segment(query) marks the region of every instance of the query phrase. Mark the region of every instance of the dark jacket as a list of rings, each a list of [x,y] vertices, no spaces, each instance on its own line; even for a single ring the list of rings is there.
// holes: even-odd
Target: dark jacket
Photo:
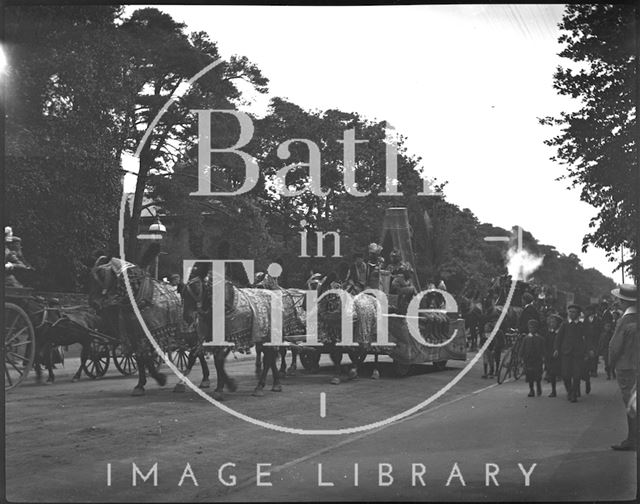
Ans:
[[[595,350],[591,346],[591,342],[588,334],[588,330],[584,323],[580,321],[571,322],[566,321],[562,323],[555,340],[554,350],[559,352],[560,355],[570,356],[581,359],[585,358],[588,352]]]
[[[542,365],[545,353],[545,342],[542,336],[536,333],[532,335],[528,334],[523,338],[521,346],[520,355],[524,363],[526,368]]]
[[[626,369],[637,369],[638,362],[638,336],[637,313],[634,312],[625,314],[617,321],[614,333],[609,344],[609,364],[617,370]]]
[[[518,322],[518,329],[521,334],[528,334],[528,324],[529,320],[535,320],[540,322],[540,317],[538,311],[534,305],[531,303],[525,306],[520,316]]]

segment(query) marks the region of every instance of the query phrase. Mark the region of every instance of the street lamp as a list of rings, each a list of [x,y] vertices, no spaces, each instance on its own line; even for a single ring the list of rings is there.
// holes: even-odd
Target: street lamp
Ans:
[[[152,235],[157,239],[159,243],[161,242],[166,233],[166,227],[160,220],[159,216],[156,213],[155,221],[150,225],[148,230],[150,235]],[[155,259],[155,277],[157,281],[159,274],[159,253]]]

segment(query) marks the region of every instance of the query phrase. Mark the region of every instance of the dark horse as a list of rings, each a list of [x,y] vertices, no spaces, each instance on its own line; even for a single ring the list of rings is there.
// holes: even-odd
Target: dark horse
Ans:
[[[146,371],[163,387],[166,383],[166,376],[158,371],[153,355],[154,349],[147,338],[138,320],[128,297],[124,277],[127,275],[140,312],[145,323],[156,339],[170,341],[174,339],[179,328],[181,315],[181,303],[177,294],[148,275],[144,268],[159,254],[159,244],[151,244],[144,254],[139,266],[127,263],[116,258],[99,257],[92,269],[92,280],[89,298],[90,305],[96,309],[108,326],[110,334],[119,334],[125,347],[129,347],[134,351],[138,372],[138,383],[132,392],[134,396],[145,395]]]

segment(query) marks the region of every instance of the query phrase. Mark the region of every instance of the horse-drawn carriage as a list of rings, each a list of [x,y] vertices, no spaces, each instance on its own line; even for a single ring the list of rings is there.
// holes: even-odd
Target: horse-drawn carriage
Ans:
[[[121,374],[127,376],[137,373],[137,366],[133,350],[123,343],[120,337],[110,335],[93,309],[85,305],[73,306],[62,306],[57,299],[35,295],[32,288],[5,286],[4,318],[5,322],[5,390],[11,389],[21,384],[34,366],[39,377],[41,364],[49,369],[49,381],[53,381],[52,365],[56,362],[52,359],[52,354],[58,346],[67,346],[78,343],[82,345],[81,363],[73,379],[78,379],[83,371],[91,380],[104,376],[109,368],[111,361]],[[188,349],[176,346],[164,349],[174,364],[182,370],[186,368]],[[161,356],[156,356],[156,363],[162,362]]]

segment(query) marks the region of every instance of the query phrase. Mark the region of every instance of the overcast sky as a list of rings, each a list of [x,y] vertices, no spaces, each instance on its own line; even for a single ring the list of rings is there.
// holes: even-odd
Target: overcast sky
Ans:
[[[337,109],[357,112],[371,119],[387,120],[406,138],[410,153],[422,157],[428,175],[449,182],[445,190],[447,200],[472,210],[480,220],[508,229],[519,224],[543,243],[555,245],[560,252],[578,254],[585,267],[594,267],[619,282],[621,273],[612,274],[613,264],[607,261],[603,251],[592,248],[585,254],[580,252],[582,239],[596,210],[579,200],[579,189],[567,190],[568,181],[555,181],[565,170],[548,159],[554,152],[542,142],[553,135],[553,130],[539,125],[537,118],[576,108],[576,103],[555,93],[552,80],[554,69],[561,63],[558,25],[564,8],[560,5],[492,5],[325,7],[227,6],[181,6],[155,6],[188,26],[189,30],[204,30],[217,42],[223,58],[235,54],[247,56],[270,80],[269,97],[282,96],[306,109]],[[130,14],[137,7],[128,7],[125,13]]]

